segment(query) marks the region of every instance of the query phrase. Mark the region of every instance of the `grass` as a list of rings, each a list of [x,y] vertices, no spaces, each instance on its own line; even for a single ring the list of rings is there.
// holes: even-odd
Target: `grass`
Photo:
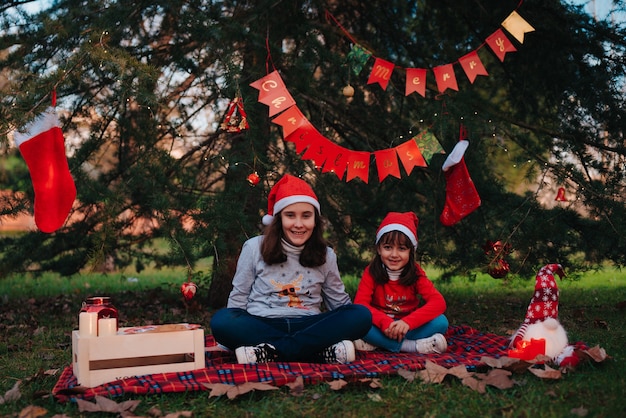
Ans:
[[[626,414],[626,358],[624,318],[626,295],[626,273],[608,268],[604,270],[561,280],[560,317],[572,340],[581,340],[605,348],[611,358],[603,363],[585,363],[559,380],[541,380],[528,372],[514,375],[518,384],[513,389],[501,390],[489,387],[484,395],[475,392],[451,378],[438,385],[410,382],[398,376],[381,378],[383,388],[375,389],[350,385],[340,391],[335,391],[325,384],[307,386],[302,397],[291,396],[286,389],[268,392],[254,392],[235,399],[209,398],[207,392],[199,392],[137,397],[141,402],[135,413],[146,417],[152,407],[164,412],[193,411],[194,416],[263,417],[293,416],[390,417],[403,416],[458,417],[463,416],[548,417],[618,417]],[[128,326],[155,323],[189,322],[207,324],[212,313],[200,304],[207,296],[201,290],[195,299],[197,303],[187,309],[181,301],[178,287],[187,276],[183,270],[164,272],[147,271],[140,274],[81,275],[66,279],[47,274],[37,279],[26,276],[2,279],[0,286],[0,396],[10,389],[17,380],[22,380],[20,400],[0,405],[0,417],[16,417],[26,406],[35,405],[46,409],[49,417],[60,414],[73,417],[81,415],[74,403],[59,404],[49,395],[59,375],[46,375],[45,371],[65,368],[71,361],[70,331],[76,328],[78,310],[85,297],[96,294],[109,294],[120,311],[121,325]],[[535,281],[528,278],[503,281],[480,275],[471,281],[466,278],[455,278],[447,282],[439,281],[437,271],[428,271],[449,304],[447,314],[452,325],[466,324],[481,330],[506,335],[512,332],[523,320]],[[353,293],[359,278],[345,277],[346,287]],[[83,416],[112,416],[104,413],[90,413]]]

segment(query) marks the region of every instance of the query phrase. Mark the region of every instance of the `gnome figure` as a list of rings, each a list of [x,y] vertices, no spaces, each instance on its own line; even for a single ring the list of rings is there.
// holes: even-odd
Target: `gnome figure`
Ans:
[[[573,361],[573,347],[569,345],[567,335],[565,330],[558,320],[558,309],[559,291],[555,278],[555,274],[561,278],[565,275],[561,264],[548,264],[540,269],[536,276],[535,288],[533,296],[528,307],[524,322],[511,338],[510,347],[522,348],[530,342],[545,341],[545,351],[538,354],[544,354],[561,366],[564,361],[570,366]]]

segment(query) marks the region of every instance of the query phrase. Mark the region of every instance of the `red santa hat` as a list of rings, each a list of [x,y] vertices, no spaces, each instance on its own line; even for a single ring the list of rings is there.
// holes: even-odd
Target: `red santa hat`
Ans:
[[[558,319],[558,308],[559,292],[554,275],[557,274],[561,278],[564,274],[563,267],[559,264],[548,264],[541,268],[536,275],[535,290],[532,298],[528,307],[524,323],[530,325],[544,320],[549,317]]]
[[[268,209],[267,214],[263,216],[262,223],[267,226],[272,223],[274,216],[288,206],[297,203],[310,203],[317,209],[318,213],[321,213],[319,202],[314,192],[308,183],[301,179],[290,174],[286,174],[273,186],[268,197]]]
[[[380,239],[385,233],[393,231],[399,231],[403,233],[408,237],[415,248],[417,247],[418,242],[417,229],[419,221],[417,216],[412,212],[406,212],[402,213],[396,212],[389,212],[382,221],[376,233],[376,243],[377,245]]]

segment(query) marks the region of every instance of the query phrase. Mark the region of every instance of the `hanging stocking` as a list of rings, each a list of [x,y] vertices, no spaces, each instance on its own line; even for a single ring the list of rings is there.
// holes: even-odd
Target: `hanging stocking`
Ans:
[[[51,233],[55,231],[63,225],[68,216],[76,196],[76,188],[70,173],[65,151],[64,138],[58,122],[58,118],[53,107],[50,107],[29,124],[22,131],[14,133],[14,139],[29,169],[35,195],[34,204],[34,217],[36,225],[42,232]]]
[[[249,128],[247,120],[247,116],[243,107],[243,101],[241,97],[237,96],[232,101],[229,106],[223,122],[221,123],[220,128],[228,132],[238,133]]]
[[[473,182],[469,175],[464,159],[464,154],[469,144],[465,127],[461,125],[460,134],[460,139],[442,166],[446,180],[446,198],[444,208],[440,216],[441,223],[446,226],[452,226],[468,215],[480,206],[481,201]]]

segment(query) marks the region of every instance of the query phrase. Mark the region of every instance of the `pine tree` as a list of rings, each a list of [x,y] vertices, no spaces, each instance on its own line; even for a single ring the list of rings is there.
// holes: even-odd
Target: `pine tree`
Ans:
[[[423,263],[442,267],[450,274],[471,274],[486,268],[485,242],[501,240],[513,250],[507,257],[515,274],[528,275],[545,262],[560,262],[572,270],[609,262],[624,265],[625,186],[624,99],[624,23],[592,19],[581,7],[568,6],[556,0],[517,3],[497,0],[454,1],[334,1],[84,0],[58,0],[31,15],[19,8],[28,2],[15,0],[0,6],[0,46],[2,65],[0,132],[6,162],[20,156],[10,144],[9,133],[45,109],[54,90],[66,138],[81,138],[70,145],[69,163],[79,194],[73,220],[53,235],[36,232],[1,237],[0,272],[56,271],[69,275],[112,258],[120,268],[128,265],[187,266],[192,274],[199,258],[214,257],[209,305],[224,305],[242,241],[260,232],[259,223],[269,188],[285,171],[310,179],[321,201],[322,213],[330,222],[329,237],[338,254],[341,271],[358,274],[367,263],[376,227],[386,212],[414,210],[420,218],[419,251]],[[274,70],[279,71],[299,109],[324,136],[350,150],[371,153],[396,146],[429,129],[447,153],[457,144],[461,123],[470,131],[470,146],[464,159],[483,202],[480,208],[451,228],[438,222],[445,198],[444,154],[434,154],[428,166],[380,181],[372,159],[367,182],[324,173],[299,155],[268,116],[268,108],[257,101],[258,91],[249,85]],[[484,45],[486,40],[515,8],[535,29],[502,62]],[[0,187],[26,193],[3,198],[1,216],[27,211],[33,198],[27,171],[4,162]],[[387,89],[367,82],[373,57],[357,75],[348,58],[355,43],[396,65]],[[240,94],[251,128],[237,134],[218,129],[228,103]],[[476,49],[489,74],[470,83],[458,64],[458,58]],[[406,68],[429,68],[426,95],[404,93]],[[430,69],[453,62],[459,90],[439,91]],[[566,187],[570,202],[553,201],[558,186]],[[170,244],[165,254],[154,251],[154,242],[161,238]],[[252,187],[245,178],[256,171],[263,181]],[[346,85],[354,86],[354,96],[347,98],[342,92]]]

